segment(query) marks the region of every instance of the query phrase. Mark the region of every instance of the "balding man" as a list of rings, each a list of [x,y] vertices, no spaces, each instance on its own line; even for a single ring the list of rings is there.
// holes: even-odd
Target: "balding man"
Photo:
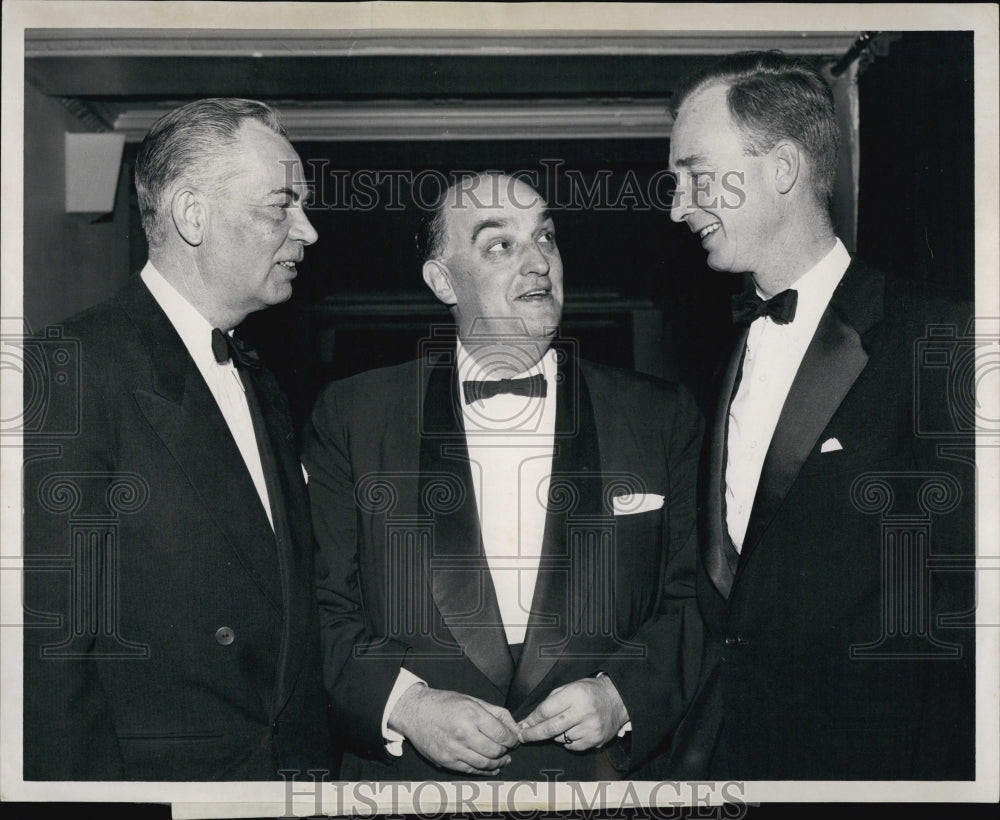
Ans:
[[[353,745],[343,761],[342,777],[363,780],[419,780],[464,777],[590,780],[623,777],[657,753],[679,719],[697,671],[701,633],[693,596],[695,481],[701,423],[691,397],[676,385],[581,360],[558,334],[563,302],[563,271],[552,218],[539,194],[521,180],[486,173],[452,185],[428,218],[421,243],[424,281],[453,314],[457,336],[431,338],[422,359],[331,384],[315,407],[304,450],[319,548],[317,578],[326,682],[336,724]]]

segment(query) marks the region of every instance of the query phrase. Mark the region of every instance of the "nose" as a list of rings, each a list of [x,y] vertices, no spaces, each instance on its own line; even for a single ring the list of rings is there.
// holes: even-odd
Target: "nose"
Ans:
[[[526,275],[534,274],[544,276],[548,274],[550,269],[550,261],[547,255],[539,246],[537,242],[529,242],[522,257],[521,274]]]
[[[678,223],[683,221],[693,210],[690,194],[681,174],[675,174],[676,186],[672,195],[670,213],[671,220]]]
[[[316,242],[318,238],[318,234],[312,225],[306,214],[305,209],[301,207],[291,209],[293,216],[293,223],[292,228],[289,233],[289,238],[295,240],[303,242],[304,245],[310,245]]]

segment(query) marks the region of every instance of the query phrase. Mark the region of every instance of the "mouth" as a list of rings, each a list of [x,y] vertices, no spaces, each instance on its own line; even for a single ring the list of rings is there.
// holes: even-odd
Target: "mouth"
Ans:
[[[283,268],[293,274],[297,274],[297,269],[296,265],[300,260],[284,260],[276,263],[276,265]]]
[[[706,226],[698,231],[697,234],[700,240],[704,241],[709,236],[713,234],[722,227],[720,222],[715,222]]]
[[[516,297],[515,301],[535,302],[549,299],[551,295],[549,289],[540,288],[536,289],[530,290]]]

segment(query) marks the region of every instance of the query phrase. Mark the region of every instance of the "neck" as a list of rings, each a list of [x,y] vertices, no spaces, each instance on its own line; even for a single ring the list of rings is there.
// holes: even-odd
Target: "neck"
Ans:
[[[174,254],[158,252],[151,249],[149,255],[150,261],[167,282],[213,326],[227,332],[232,330],[242,322],[246,315],[227,308],[215,299],[207,287],[195,260],[180,259]]]
[[[753,279],[756,286],[765,297],[769,298],[791,287],[829,253],[834,246],[836,235],[831,228],[810,234],[800,234],[798,240],[794,242],[787,241],[774,248],[772,256],[773,263],[753,272]]]
[[[549,347],[549,341],[538,339],[490,339],[486,341],[460,337],[463,349],[483,371],[483,376],[490,379],[509,378],[517,376],[533,367],[542,359]]]

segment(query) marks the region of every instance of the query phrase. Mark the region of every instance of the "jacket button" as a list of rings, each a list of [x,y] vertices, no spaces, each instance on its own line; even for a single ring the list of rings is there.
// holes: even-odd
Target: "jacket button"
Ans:
[[[724,642],[726,646],[731,646],[744,645],[748,642],[745,639],[739,636],[730,636],[725,638]]]
[[[215,638],[218,644],[225,646],[232,644],[235,638],[235,633],[230,627],[222,626],[215,633]]]

